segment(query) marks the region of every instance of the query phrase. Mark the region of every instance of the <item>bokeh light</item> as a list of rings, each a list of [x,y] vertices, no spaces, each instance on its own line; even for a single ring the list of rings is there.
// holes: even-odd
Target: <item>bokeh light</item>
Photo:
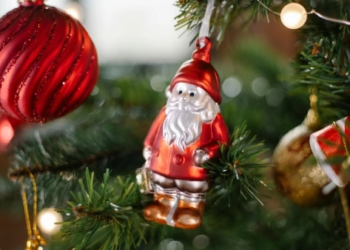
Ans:
[[[56,212],[54,208],[50,208],[41,210],[38,216],[38,225],[40,230],[44,233],[50,235],[54,234],[60,230],[61,226],[54,223],[62,222],[63,220],[62,215],[57,212]]]
[[[10,122],[6,119],[2,119],[0,122],[0,146],[5,146],[10,142],[14,135],[14,131],[12,126]]]
[[[242,84],[240,80],[238,78],[234,77],[229,77],[223,82],[222,89],[223,93],[228,97],[232,97],[231,98],[238,96],[241,93],[242,89]]]
[[[272,88],[267,92],[266,99],[268,105],[274,107],[276,107],[283,103],[284,97],[285,95],[283,91],[277,88]]]
[[[166,86],[166,80],[164,76],[160,75],[156,75],[152,77],[150,81],[151,88],[155,91],[159,92],[163,92],[165,90]]]
[[[176,241],[171,239],[166,239],[162,241],[161,241],[158,248],[160,250],[184,250],[184,246],[180,241]]]
[[[255,78],[252,82],[252,90],[255,95],[260,96],[265,96],[268,91],[270,87],[270,85],[267,79],[263,77],[257,77],[259,78]]]
[[[196,236],[193,240],[193,246],[197,249],[205,249],[209,246],[210,242],[210,240],[208,236],[204,235],[200,235]]]

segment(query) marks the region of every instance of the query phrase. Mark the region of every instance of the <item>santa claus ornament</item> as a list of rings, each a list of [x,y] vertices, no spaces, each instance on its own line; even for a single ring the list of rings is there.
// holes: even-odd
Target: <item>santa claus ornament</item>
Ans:
[[[97,53],[93,43],[86,31],[80,23],[65,13],[53,7],[45,5],[43,0],[20,0],[19,7],[11,11],[0,19],[0,109],[9,115],[23,121],[38,122],[43,122],[57,118],[73,110],[83,102],[89,95],[97,81],[98,71]]]
[[[144,216],[147,220],[180,228],[189,229],[197,228],[201,224],[205,203],[205,195],[210,186],[206,170],[200,166],[206,161],[219,156],[219,144],[229,144],[229,134],[219,108],[221,102],[220,85],[218,74],[210,63],[210,55],[211,43],[209,38],[200,36],[196,44],[196,49],[193,54],[192,59],[184,63],[178,71],[169,86],[167,96],[167,103],[153,123],[144,142],[144,157],[146,162],[143,168],[138,171],[138,183],[142,185],[141,192],[154,193],[154,202],[144,209]]]

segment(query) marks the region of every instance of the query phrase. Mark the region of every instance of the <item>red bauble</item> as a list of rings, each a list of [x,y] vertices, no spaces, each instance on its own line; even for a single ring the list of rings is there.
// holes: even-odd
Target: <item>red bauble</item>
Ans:
[[[96,49],[89,35],[80,23],[68,15],[53,7],[44,5],[42,0],[22,0],[21,5],[8,13],[0,19],[0,108],[9,115],[23,121],[38,122],[43,122],[57,118],[73,110],[87,98],[95,85],[99,73]]]

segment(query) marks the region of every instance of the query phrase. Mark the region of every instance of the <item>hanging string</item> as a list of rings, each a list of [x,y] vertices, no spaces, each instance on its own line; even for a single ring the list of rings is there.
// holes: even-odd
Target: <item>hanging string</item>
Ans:
[[[26,224],[27,229],[28,237],[32,236],[31,224],[30,219],[28,207],[27,198],[23,182],[23,178],[22,177],[20,181],[21,185],[21,192],[23,204],[25,218]]]
[[[33,188],[33,231],[34,235],[38,233],[37,222],[37,187],[35,179],[32,173],[29,170],[29,175],[32,182]]]
[[[27,171],[32,182],[33,190],[33,217],[32,222],[31,224],[30,217],[28,206],[27,197],[24,186],[23,179],[22,177],[20,181],[21,187],[21,192],[23,204],[24,211],[28,237],[26,250],[34,250],[39,249],[40,244],[41,245],[46,245],[46,243],[45,239],[41,236],[37,226],[37,187],[36,183],[35,178],[32,173],[28,169]]]
[[[215,0],[208,0],[208,2],[205,13],[204,18],[203,18],[199,34],[199,43],[201,48],[204,47],[204,39],[205,37],[209,37],[210,21],[212,13],[215,7],[214,4],[215,4]]]
[[[306,13],[307,15],[314,14],[318,16],[318,17],[327,21],[328,21],[345,25],[350,26],[350,22],[346,20],[338,19],[330,17],[325,16],[318,12],[314,9],[310,10],[312,11]],[[255,0],[266,9],[272,13],[276,15],[281,15],[280,13],[276,12],[271,9],[266,5],[259,0]]]

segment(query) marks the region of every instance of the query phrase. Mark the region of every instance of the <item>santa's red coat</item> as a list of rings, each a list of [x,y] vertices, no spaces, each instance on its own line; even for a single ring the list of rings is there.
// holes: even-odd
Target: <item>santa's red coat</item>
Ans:
[[[149,166],[152,171],[167,177],[176,179],[195,180],[202,180],[206,178],[206,173],[205,169],[199,166],[194,163],[194,154],[196,149],[203,149],[208,153],[210,158],[213,158],[219,156],[219,143],[228,145],[229,141],[229,135],[227,127],[222,116],[219,112],[211,123],[203,123],[201,134],[197,141],[188,146],[183,153],[175,144],[168,145],[163,136],[163,123],[165,119],[165,108],[163,108],[156,119],[153,123],[147,136],[144,142],[144,147],[151,147],[151,155],[149,161]]]

